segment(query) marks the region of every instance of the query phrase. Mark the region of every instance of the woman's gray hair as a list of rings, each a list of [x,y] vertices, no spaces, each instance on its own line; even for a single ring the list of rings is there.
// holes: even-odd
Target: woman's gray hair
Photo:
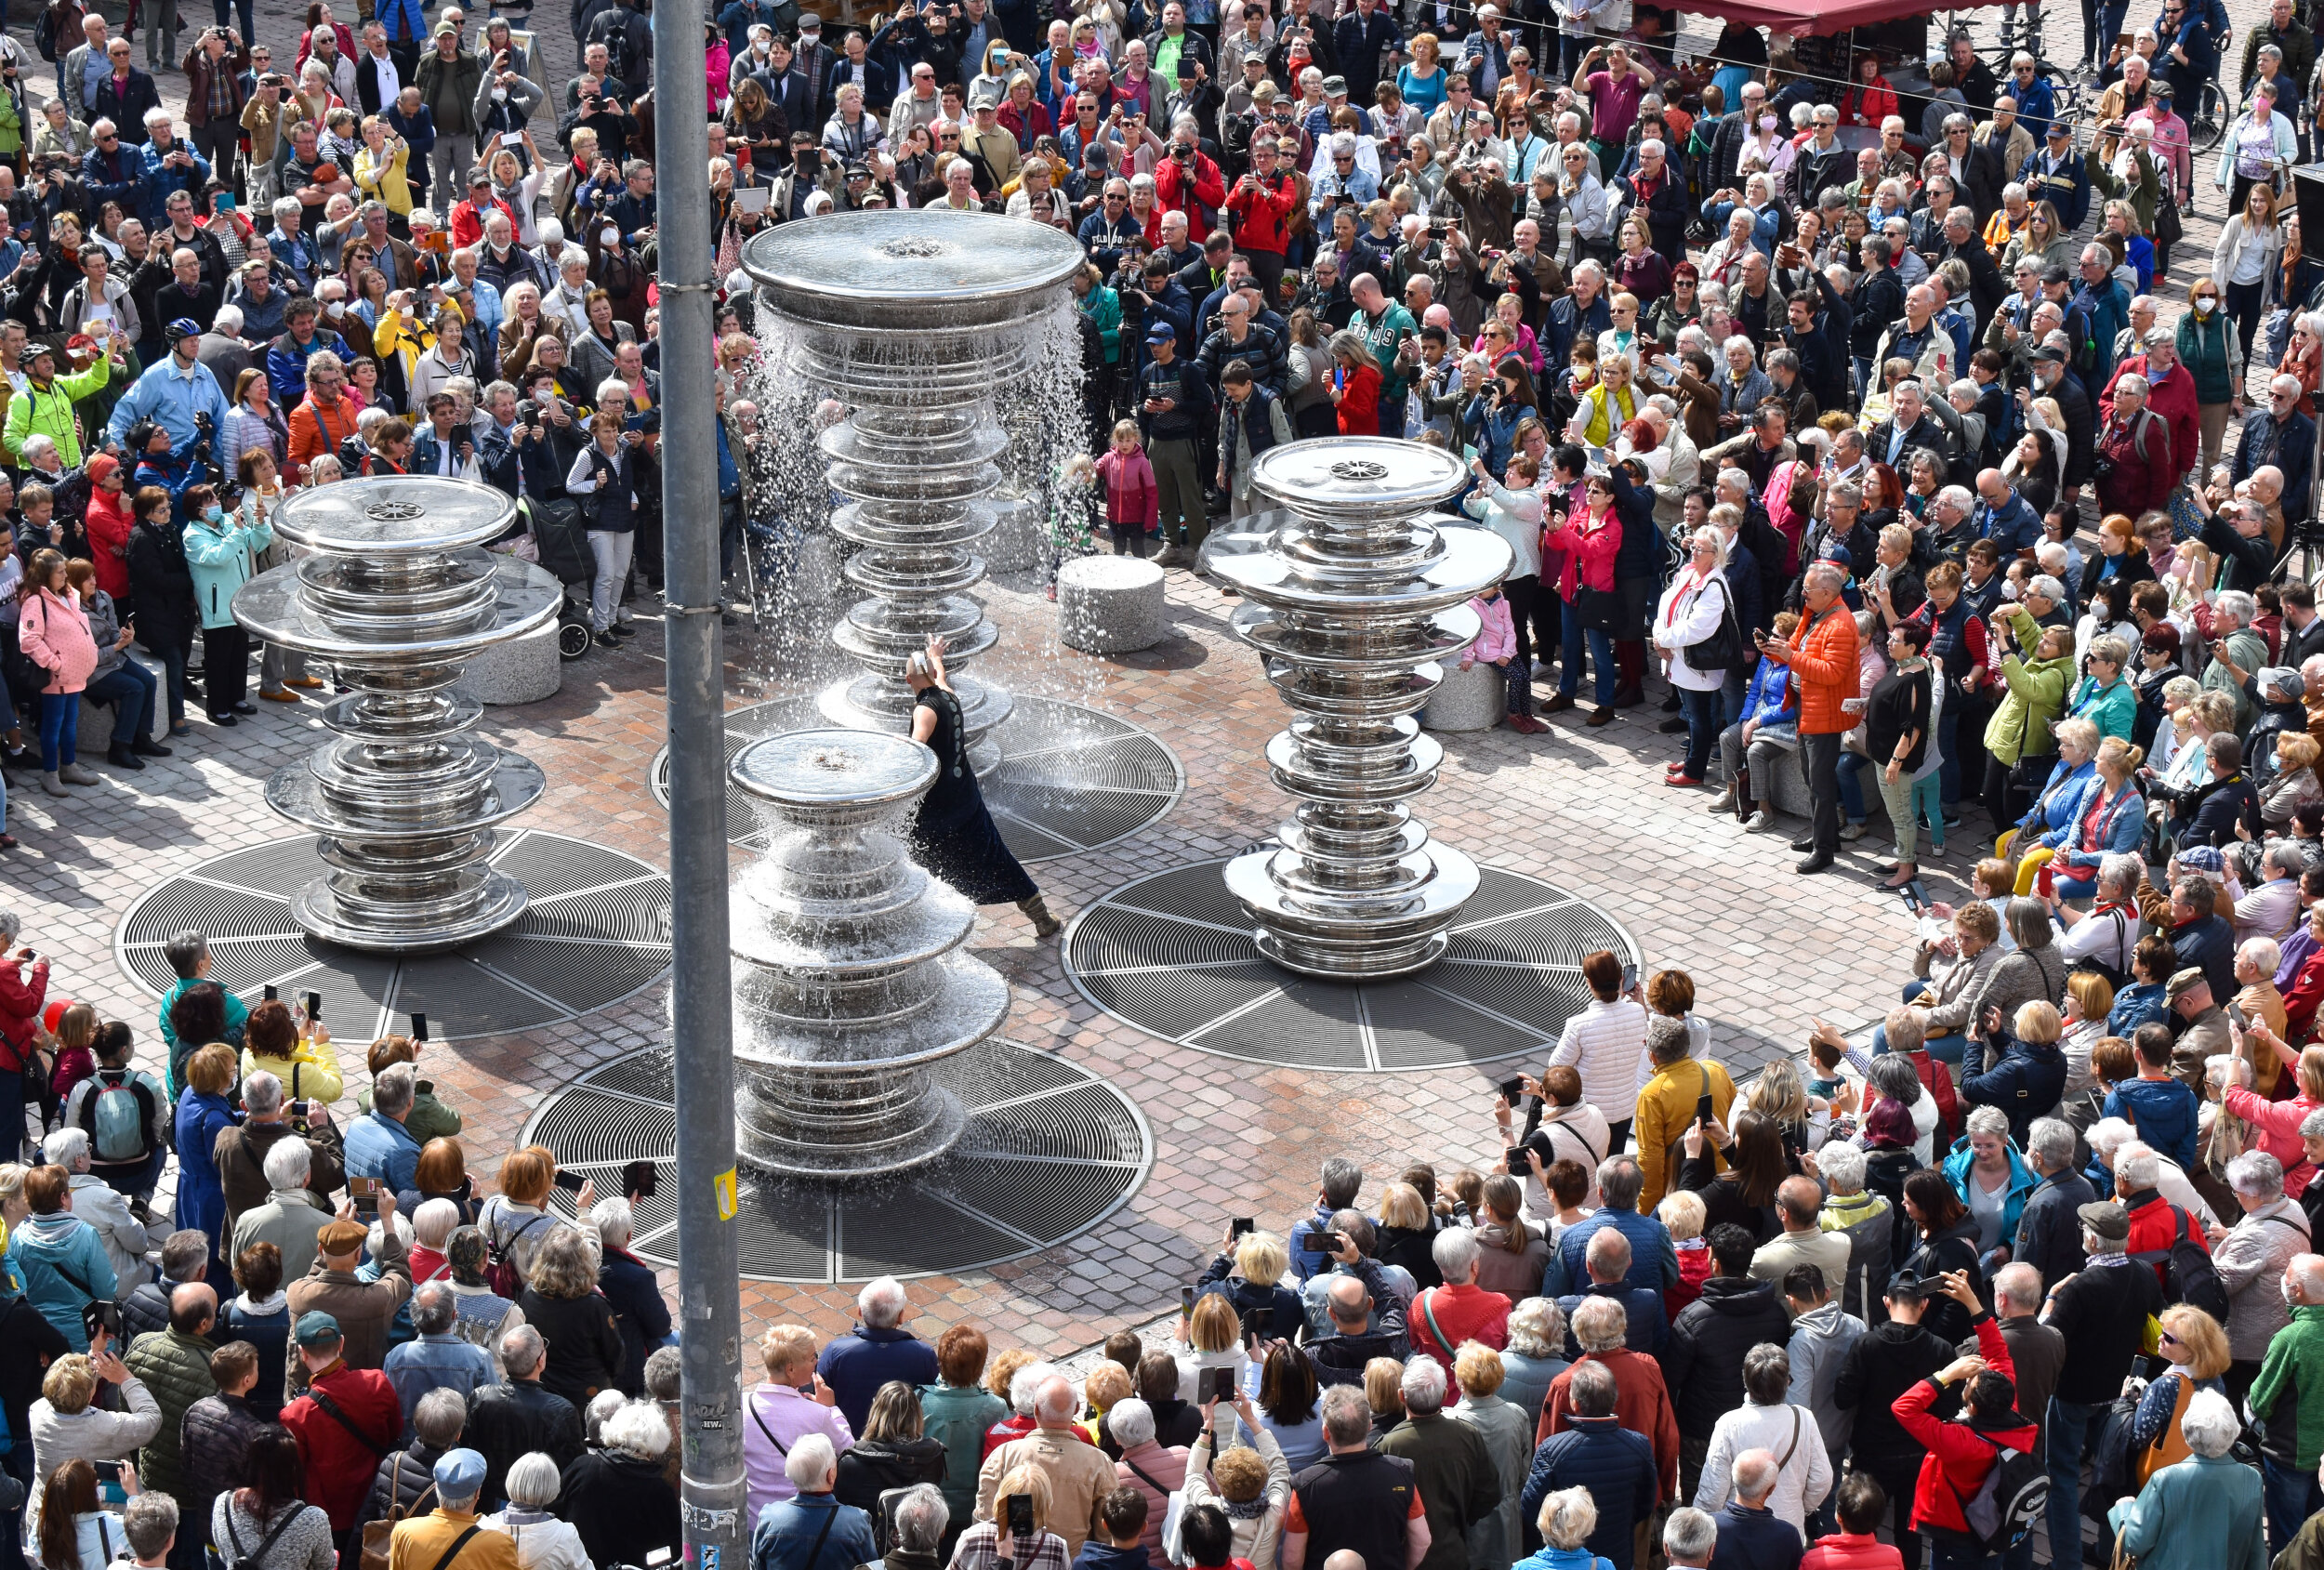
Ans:
[[[2106,1163],[2110,1164],[2119,1147],[2137,1139],[2135,1129],[2127,1120],[2117,1117],[2101,1118],[2088,1129],[2084,1136],[2093,1154]]]
[[[1134,1448],[1154,1439],[1155,1435],[1155,1423],[1151,1406],[1142,1399],[1131,1397],[1117,1402],[1106,1411],[1106,1426],[1116,1444],[1125,1449]]]
[[[1628,1334],[1628,1320],[1624,1306],[1609,1298],[1590,1296],[1578,1305],[1572,1316],[1571,1334],[1584,1353],[1609,1352],[1625,1344]]]
[[[2126,373],[2116,378],[2115,387],[2118,392],[2126,391],[2143,399],[2148,395],[2150,389],[2145,377],[2133,373]]]
[[[1507,1351],[1517,1355],[1543,1360],[1561,1357],[1565,1333],[1565,1313],[1552,1300],[1536,1297],[1521,1300],[1512,1310],[1507,1321]],[[2324,1119],[2324,1110],[2311,1115]]]
[[[1971,1110],[1963,1122],[1967,1133],[1997,1135],[2007,1141],[2010,1128],[2009,1118],[2000,1108],[1989,1105],[1980,1105]]]
[[[2241,590],[2229,589],[2220,591],[2214,596],[2213,608],[2215,613],[2234,616],[2242,624],[2248,626],[2256,613],[2256,604],[2252,595]]]
[[[1466,1282],[1472,1275],[1481,1249],[1474,1232],[1469,1228],[1455,1227],[1439,1233],[1432,1245],[1432,1260],[1448,1283]]]
[[[2308,1113],[2301,1122],[2298,1128],[2299,1136],[2304,1140],[2324,1140],[2324,1107]]]
[[[2012,898],[2007,907],[2007,925],[2012,936],[2022,950],[2047,946],[2053,940],[2052,919],[2047,906],[2030,895]]]
[[[1426,1414],[1441,1409],[1448,1388],[1446,1370],[1442,1363],[1425,1354],[1416,1354],[1406,1363],[1400,1380],[1400,1389],[1407,1410]]]
[[[2129,663],[2130,652],[2126,641],[2118,636],[2108,635],[2093,639],[2088,653],[2090,658],[2106,661],[2120,667]],[[2126,376],[2123,380],[2133,379]]]
[[[2230,1187],[2239,1195],[2258,1199],[2277,1199],[2283,1195],[2284,1173],[2279,1158],[2264,1151],[2247,1151],[2227,1163],[2225,1177]]]
[[[799,1492],[822,1491],[836,1468],[836,1450],[828,1437],[820,1433],[811,1433],[797,1439],[785,1459],[784,1471],[786,1477]],[[656,1411],[653,1419],[661,1428],[667,1442],[667,1425]]]
[[[1822,1146],[1816,1156],[1816,1167],[1830,1193],[1836,1195],[1852,1195],[1862,1192],[1865,1184],[1866,1160],[1863,1151],[1853,1143],[1843,1141],[1832,1141]]]
[[[1692,537],[1693,542],[1697,544],[1708,543],[1712,550],[1715,569],[1724,569],[1728,564],[1728,550],[1725,539],[1717,528],[1707,525],[1697,530]]]
[[[2227,1454],[2242,1428],[2232,1405],[2225,1396],[2214,1391],[2198,1391],[2192,1397],[2181,1422],[2182,1432],[2193,1453],[2205,1458],[2218,1458]]]
[[[14,910],[0,906],[0,946],[13,945],[16,939],[22,930],[22,920]]]
[[[521,1457],[509,1466],[506,1479],[506,1492],[511,1504],[535,1510],[546,1510],[552,1505],[561,1490],[561,1473],[554,1459],[545,1453],[535,1451]]]
[[[627,1247],[634,1234],[634,1218],[631,1205],[626,1197],[614,1196],[599,1201],[589,1213],[589,1220],[595,1228],[603,1248],[623,1248]]]
[[[1923,1093],[1922,1085],[1913,1062],[1900,1053],[1893,1051],[1874,1059],[1867,1074],[1868,1084],[1882,1097],[1908,1107],[1917,1104]]]
[[[588,1444],[599,1446],[605,1444],[603,1428],[628,1403],[626,1394],[617,1389],[603,1390],[588,1403],[584,1415],[586,1438]]]

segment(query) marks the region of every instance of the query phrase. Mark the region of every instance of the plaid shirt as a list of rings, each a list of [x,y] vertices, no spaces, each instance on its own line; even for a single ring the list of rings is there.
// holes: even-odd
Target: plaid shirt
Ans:
[[[972,1524],[961,1537],[947,1570],[995,1570],[998,1561],[999,1528],[992,1522]],[[1065,1541],[1052,1533],[1041,1533],[1036,1542],[1019,1537],[1013,1544],[1012,1561],[1016,1570],[1067,1570],[1068,1563]]]

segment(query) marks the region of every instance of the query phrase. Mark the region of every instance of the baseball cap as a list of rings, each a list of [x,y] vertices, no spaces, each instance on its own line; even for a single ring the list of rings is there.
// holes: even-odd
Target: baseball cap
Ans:
[[[2052,120],[2045,128],[2045,136],[2051,139],[2060,139],[2071,137],[2071,127],[2060,120]]]
[[[1156,323],[1148,328],[1145,341],[1150,345],[1175,341],[1175,333],[1167,323]]]
[[[2052,263],[2043,268],[2040,278],[2044,284],[2070,284],[2072,280],[2072,272],[2062,263]]]
[[[299,1316],[295,1326],[295,1337],[299,1346],[319,1348],[337,1343],[343,1337],[337,1318],[326,1312],[313,1309]]]

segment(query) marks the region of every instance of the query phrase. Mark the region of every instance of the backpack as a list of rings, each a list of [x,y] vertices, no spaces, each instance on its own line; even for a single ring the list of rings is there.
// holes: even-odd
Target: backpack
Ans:
[[[2126,963],[2123,967],[2108,964],[2094,952],[2077,960],[2067,973],[2092,973],[2102,976],[2117,993],[2128,984],[2130,979],[2126,967],[2131,951],[2135,942],[2134,931],[2122,909],[2118,908],[2105,912],[2093,911],[2087,919],[2093,919],[2103,915],[2113,920],[2115,930],[2112,952]]]
[[[101,1163],[127,1165],[142,1162],[150,1157],[152,1148],[152,1131],[157,1108],[152,1089],[131,1070],[99,1070],[93,1075],[99,1088],[84,1100],[77,1125],[89,1135],[93,1157]]]
[[[1955,1490],[1969,1534],[1983,1553],[1994,1555],[2027,1540],[2035,1523],[2045,1516],[2050,1482],[2046,1468],[2031,1453],[2013,1450],[1973,1428],[1968,1431],[1994,1448],[1997,1458],[1974,1494],[1964,1497]]]
[[[514,1247],[532,1228],[549,1219],[545,1215],[532,1218],[504,1243],[488,1229],[488,1251],[484,1280],[488,1288],[497,1296],[513,1302],[522,1295],[526,1282],[514,1259]]]
[[[2145,1250],[2130,1255],[2131,1260],[2159,1269],[2167,1304],[2185,1304],[2201,1310],[2224,1325],[2228,1315],[2228,1296],[2208,1251],[2191,1237],[2187,1214],[2177,1206],[2170,1205],[2176,1229],[2172,1243],[2164,1248]]]

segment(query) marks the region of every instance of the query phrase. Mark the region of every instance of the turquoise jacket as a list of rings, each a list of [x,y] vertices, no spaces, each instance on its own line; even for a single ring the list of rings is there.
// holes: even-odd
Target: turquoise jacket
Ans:
[[[2156,1471],[2135,1498],[2117,1502],[2109,1511],[2108,1522],[2121,1532],[2120,1547],[2143,1564],[2213,1567],[2217,1570],[2265,1570],[2269,1562],[2265,1544],[2263,1483],[2259,1471],[2229,1456],[2211,1458],[2196,1456]]]
[[[2004,1143],[2011,1174],[2008,1194],[2003,1207],[2000,1238],[2002,1246],[2014,1246],[2016,1241],[2020,1218],[2027,1203],[2041,1181],[2027,1167],[2014,1145]],[[1974,1156],[1967,1135],[1958,1140],[1944,1163],[1943,1174],[1954,1191],[1967,1205],[1969,1175]]]
[[[2130,740],[2137,706],[2136,688],[2127,678],[2119,676],[2113,684],[2102,688],[2093,677],[2084,676],[2078,684],[2067,706],[2067,718],[2086,718],[2097,726],[2102,739],[2109,735]]]
[[[244,526],[237,518],[190,519],[181,536],[194,586],[197,607],[205,630],[234,626],[231,604],[234,592],[254,574],[256,554],[272,545],[274,537],[270,526],[262,520]]]

